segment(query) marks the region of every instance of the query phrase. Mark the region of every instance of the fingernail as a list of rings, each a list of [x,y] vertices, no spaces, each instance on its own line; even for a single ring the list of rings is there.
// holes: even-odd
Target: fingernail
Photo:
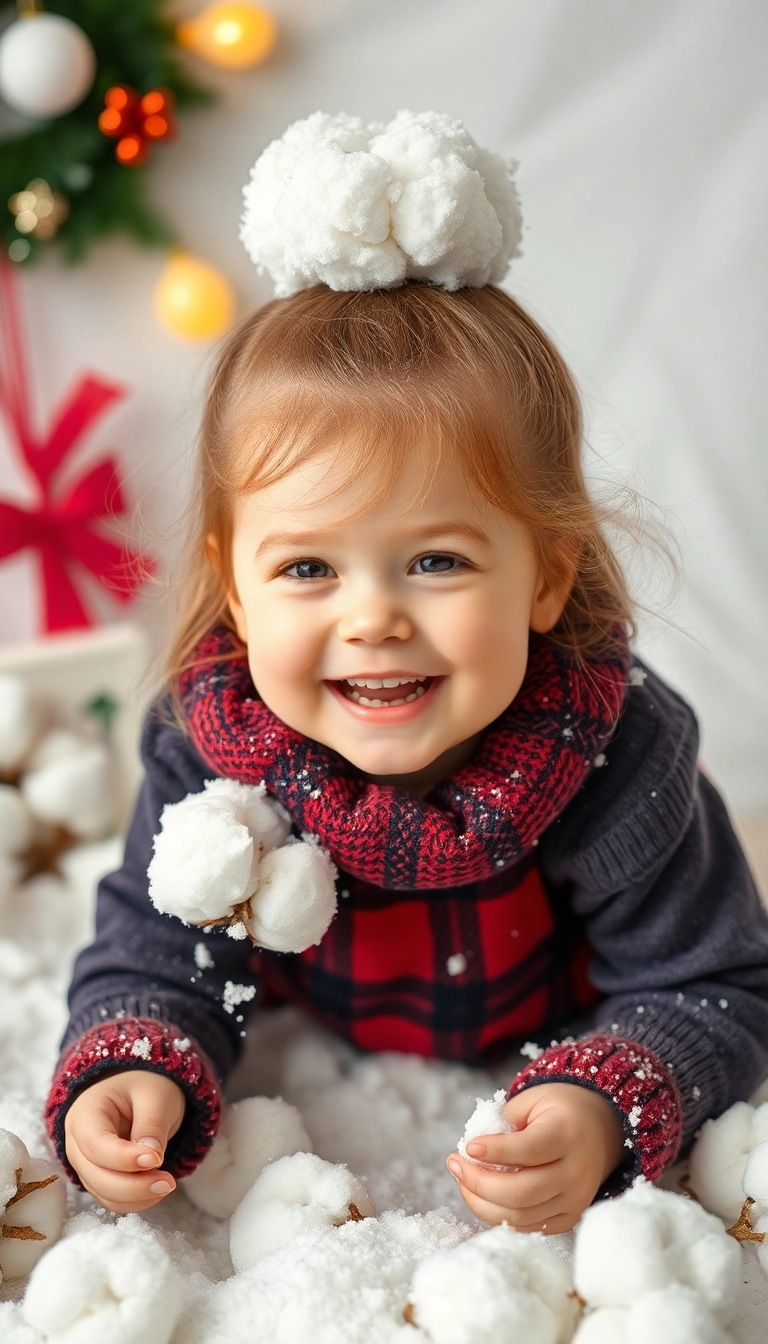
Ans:
[[[157,1181],[150,1186],[150,1192],[154,1194],[166,1194],[172,1189],[171,1185],[165,1181]]]
[[[142,1138],[132,1140],[135,1144],[151,1148],[153,1150],[161,1155],[163,1154],[163,1146],[157,1138],[153,1137],[149,1138]]]
[[[467,1152],[474,1157],[479,1159],[485,1157],[487,1151],[487,1147],[485,1144],[475,1141],[474,1141],[467,1145]]]
[[[159,1154],[144,1153],[136,1158],[137,1165],[144,1168],[148,1168],[156,1166],[163,1160]]]
[[[447,1164],[448,1168],[456,1177],[460,1177],[462,1174],[462,1170],[459,1163],[455,1160],[449,1160]]]

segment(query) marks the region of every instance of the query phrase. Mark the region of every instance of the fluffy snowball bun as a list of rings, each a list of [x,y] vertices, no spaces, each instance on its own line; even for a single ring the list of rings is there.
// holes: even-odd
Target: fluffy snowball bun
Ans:
[[[429,281],[449,290],[501,282],[513,257],[519,254],[522,225],[518,197],[513,181],[516,164],[478,146],[462,124],[441,113],[400,111],[388,124],[366,122],[346,114],[332,115],[319,112],[292,125],[259,156],[245,189],[240,238],[254,263],[272,276],[277,296],[284,297],[321,282],[335,290],[358,291],[398,287],[408,279]]]
[[[48,1344],[168,1344],[175,1327],[182,1304],[182,1284],[164,1249],[154,1241],[141,1240],[116,1225],[76,1233],[60,1242],[37,1264],[28,1284],[22,1310],[26,1323],[41,1332]]]
[[[230,1253],[235,1270],[239,1272],[248,1269],[264,1256],[306,1233],[322,1233],[355,1217],[352,1207],[363,1217],[375,1216],[375,1208],[365,1185],[344,1165],[334,1165],[306,1151],[277,1160],[265,1168],[230,1220]]]
[[[267,1164],[285,1156],[311,1150],[312,1145],[297,1109],[280,1098],[250,1097],[226,1107],[221,1126],[207,1155],[194,1172],[181,1183],[185,1193],[195,1206],[214,1217],[224,1218],[232,1215]]]
[[[694,1290],[721,1324],[727,1324],[737,1304],[740,1282],[741,1254],[737,1242],[728,1236],[721,1222],[693,1201],[639,1180],[627,1193],[611,1201],[590,1206],[583,1215],[577,1230],[574,1263],[574,1275],[577,1291],[594,1307],[628,1307],[648,1294],[679,1283]]]
[[[516,1339],[529,1344],[563,1344],[571,1339],[578,1311],[570,1274],[563,1261],[539,1239],[501,1225],[472,1238],[457,1248],[436,1252],[420,1262],[415,1270],[410,1295],[415,1323],[434,1344],[506,1344]]]
[[[744,1101],[738,1101],[717,1118],[705,1121],[690,1156],[690,1182],[693,1190],[703,1206],[730,1224],[738,1218],[743,1203],[742,1180],[749,1155],[758,1144],[768,1141],[768,1101],[755,1108]]]
[[[0,1128],[0,1281],[27,1275],[60,1236],[65,1216],[66,1193],[64,1180],[54,1164],[42,1158],[31,1158],[26,1146],[18,1136],[7,1130]]]

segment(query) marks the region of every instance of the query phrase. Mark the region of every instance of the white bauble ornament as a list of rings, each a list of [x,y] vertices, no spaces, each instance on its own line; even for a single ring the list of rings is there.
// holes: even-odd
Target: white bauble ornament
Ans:
[[[230,1219],[230,1254],[236,1271],[240,1272],[255,1265],[259,1259],[307,1233],[320,1234],[351,1220],[375,1216],[375,1209],[366,1186],[344,1164],[334,1165],[311,1153],[301,1152],[278,1160],[266,1166]]]
[[[0,1128],[0,1281],[28,1275],[40,1258],[59,1238],[64,1221],[66,1196],[64,1179],[53,1163],[44,1159],[31,1158],[25,1144],[12,1132]]]
[[[224,1218],[232,1215],[267,1164],[285,1156],[311,1150],[312,1145],[297,1109],[281,1098],[249,1097],[226,1107],[221,1126],[206,1157],[193,1173],[182,1181],[184,1192],[195,1206],[214,1217]]]
[[[61,116],[80,104],[92,86],[96,70],[96,56],[91,42],[82,30],[68,18],[53,14],[42,13],[23,16],[8,26],[0,39],[0,95],[7,104],[22,115],[43,119]]]

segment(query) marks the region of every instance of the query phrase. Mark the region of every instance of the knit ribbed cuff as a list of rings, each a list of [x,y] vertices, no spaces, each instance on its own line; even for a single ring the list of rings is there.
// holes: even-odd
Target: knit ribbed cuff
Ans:
[[[613,1196],[630,1187],[638,1174],[654,1182],[674,1160],[679,1150],[682,1131],[682,1108],[675,1084],[661,1060],[652,1052],[630,1041],[610,1036],[591,1036],[575,1042],[552,1045],[521,1071],[509,1088],[508,1099],[529,1087],[551,1082],[563,1082],[583,1086],[602,1093],[614,1106],[623,1123],[628,1158],[607,1179],[598,1192],[597,1199]]]
[[[45,1108],[46,1127],[60,1161],[71,1180],[82,1189],[82,1183],[66,1157],[64,1122],[68,1108],[83,1088],[117,1067],[121,1069],[136,1068],[157,1073],[170,1078],[180,1086],[186,1097],[185,1114],[179,1130],[168,1141],[163,1166],[176,1178],[191,1174],[210,1147],[219,1125],[221,1116],[221,1095],[213,1067],[201,1049],[172,1025],[154,1019],[125,1017],[119,1020],[107,1021],[90,1029],[70,1044],[58,1063]]]

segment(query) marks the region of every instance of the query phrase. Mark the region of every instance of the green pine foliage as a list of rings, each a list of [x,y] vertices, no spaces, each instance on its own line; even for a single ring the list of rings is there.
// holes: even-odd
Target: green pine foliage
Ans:
[[[69,214],[50,243],[25,235],[30,245],[29,262],[50,246],[60,243],[69,262],[82,261],[93,242],[110,234],[125,233],[144,246],[168,245],[175,241],[172,229],[146,198],[146,166],[124,167],[115,160],[115,142],[102,134],[97,125],[107,89],[116,84],[128,85],[143,93],[160,86],[173,90],[177,112],[212,101],[212,93],[192,80],[177,59],[173,24],[163,17],[164,0],[47,0],[45,10],[71,18],[89,36],[97,56],[97,71],[94,86],[80,106],[64,116],[39,124],[0,145],[0,213],[3,248],[20,237],[7,201],[35,178],[43,178],[53,191],[62,192],[69,202]],[[162,142],[153,148],[153,157],[164,153]]]

